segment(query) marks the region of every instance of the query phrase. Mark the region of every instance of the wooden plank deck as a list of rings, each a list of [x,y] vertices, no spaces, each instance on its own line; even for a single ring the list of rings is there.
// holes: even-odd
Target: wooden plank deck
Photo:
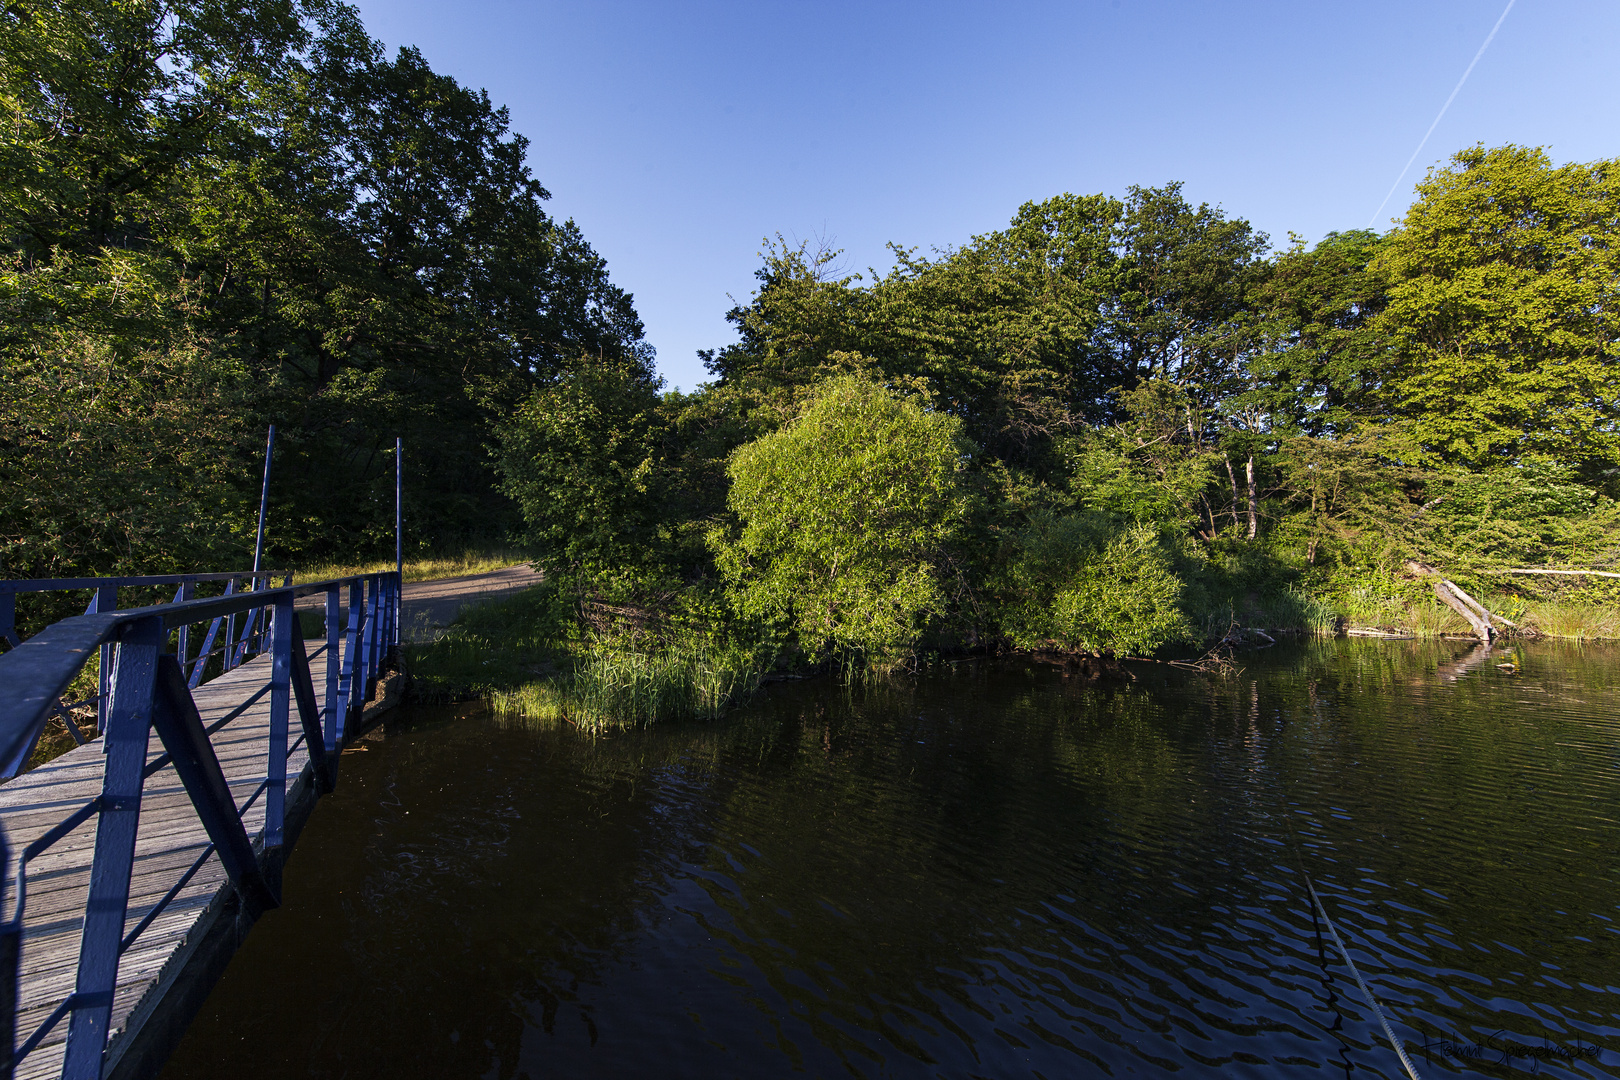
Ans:
[[[113,1076],[140,1029],[165,1009],[166,1000],[190,996],[200,1001],[247,926],[231,927],[234,937],[222,959],[218,945],[198,950],[220,919],[236,920],[235,897],[217,855],[211,853],[197,873],[120,959],[105,1075]],[[94,815],[28,865],[16,1036],[19,1046],[73,989],[97,823]],[[125,934],[144,918],[207,847],[208,837],[171,765],[148,777],[141,807]],[[15,853],[100,793],[103,765],[102,743],[98,739],[0,786],[0,822]],[[270,694],[266,692],[211,739],[239,808],[267,778]],[[268,683],[270,658],[267,654],[209,682],[192,692],[205,726],[217,721]],[[59,1076],[68,1026],[68,1017],[16,1068],[18,1080]],[[288,759],[288,847],[315,796],[311,784],[299,781],[309,757],[302,744]],[[266,797],[261,793],[243,820],[250,839],[263,828]],[[309,662],[318,701],[324,701],[325,651]],[[289,744],[298,739],[301,729],[295,704],[289,723]],[[164,753],[154,731],[149,740],[148,762]],[[191,1019],[187,1009],[184,1016],[155,1022],[182,1026]],[[187,991],[187,979],[203,983]],[[6,905],[16,902],[8,889]]]

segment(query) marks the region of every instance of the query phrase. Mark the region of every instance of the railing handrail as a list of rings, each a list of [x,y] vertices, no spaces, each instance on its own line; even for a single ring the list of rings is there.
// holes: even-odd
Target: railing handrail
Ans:
[[[202,582],[236,580],[244,578],[267,579],[284,575],[288,571],[257,571],[246,570],[233,572],[189,573],[184,574],[32,579],[0,579],[0,592],[22,593],[90,589],[110,587],[134,587],[184,584]]]
[[[114,643],[123,627],[155,615],[162,617],[165,632],[184,625],[274,605],[284,597],[296,598],[337,588],[398,576],[393,570],[296,585],[70,617],[57,621],[0,656],[0,776],[8,776],[24,764],[17,759],[32,744],[35,733],[49,718],[59,697],[101,644]]]

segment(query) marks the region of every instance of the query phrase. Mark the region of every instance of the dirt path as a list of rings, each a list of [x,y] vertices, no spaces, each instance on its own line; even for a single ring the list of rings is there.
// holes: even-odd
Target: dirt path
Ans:
[[[401,637],[405,642],[429,640],[454,620],[464,606],[505,597],[538,583],[542,577],[526,564],[486,573],[427,581],[407,582],[403,587]],[[320,609],[325,599],[315,596],[301,598],[297,605],[301,609]]]

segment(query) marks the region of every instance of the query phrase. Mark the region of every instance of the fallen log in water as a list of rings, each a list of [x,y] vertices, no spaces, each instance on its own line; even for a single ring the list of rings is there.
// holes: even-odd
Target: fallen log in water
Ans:
[[[1468,622],[1477,638],[1483,642],[1490,642],[1497,631],[1492,621],[1498,621],[1507,626],[1517,628],[1516,624],[1490,611],[1453,582],[1441,577],[1435,568],[1414,560],[1408,560],[1405,564],[1406,569],[1416,576],[1434,579],[1432,586],[1436,596],[1460,615]]]
[[[1477,611],[1463,600],[1459,591],[1450,582],[1443,579],[1438,579],[1433,582],[1432,588],[1438,598],[1466,619],[1473,629],[1475,636],[1483,642],[1489,642],[1495,634],[1488,614]]]
[[[1491,612],[1482,604],[1473,598],[1453,582],[1445,579],[1444,583],[1466,604],[1474,608],[1485,616],[1487,620],[1493,619],[1517,630],[1517,624],[1499,614]]]

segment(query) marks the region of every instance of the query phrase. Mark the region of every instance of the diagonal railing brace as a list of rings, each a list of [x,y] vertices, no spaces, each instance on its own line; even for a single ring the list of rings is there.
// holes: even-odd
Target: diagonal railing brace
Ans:
[[[170,655],[160,657],[153,723],[229,878],[245,902],[260,911],[279,906],[279,900],[261,872],[216,754],[177,661]]]

